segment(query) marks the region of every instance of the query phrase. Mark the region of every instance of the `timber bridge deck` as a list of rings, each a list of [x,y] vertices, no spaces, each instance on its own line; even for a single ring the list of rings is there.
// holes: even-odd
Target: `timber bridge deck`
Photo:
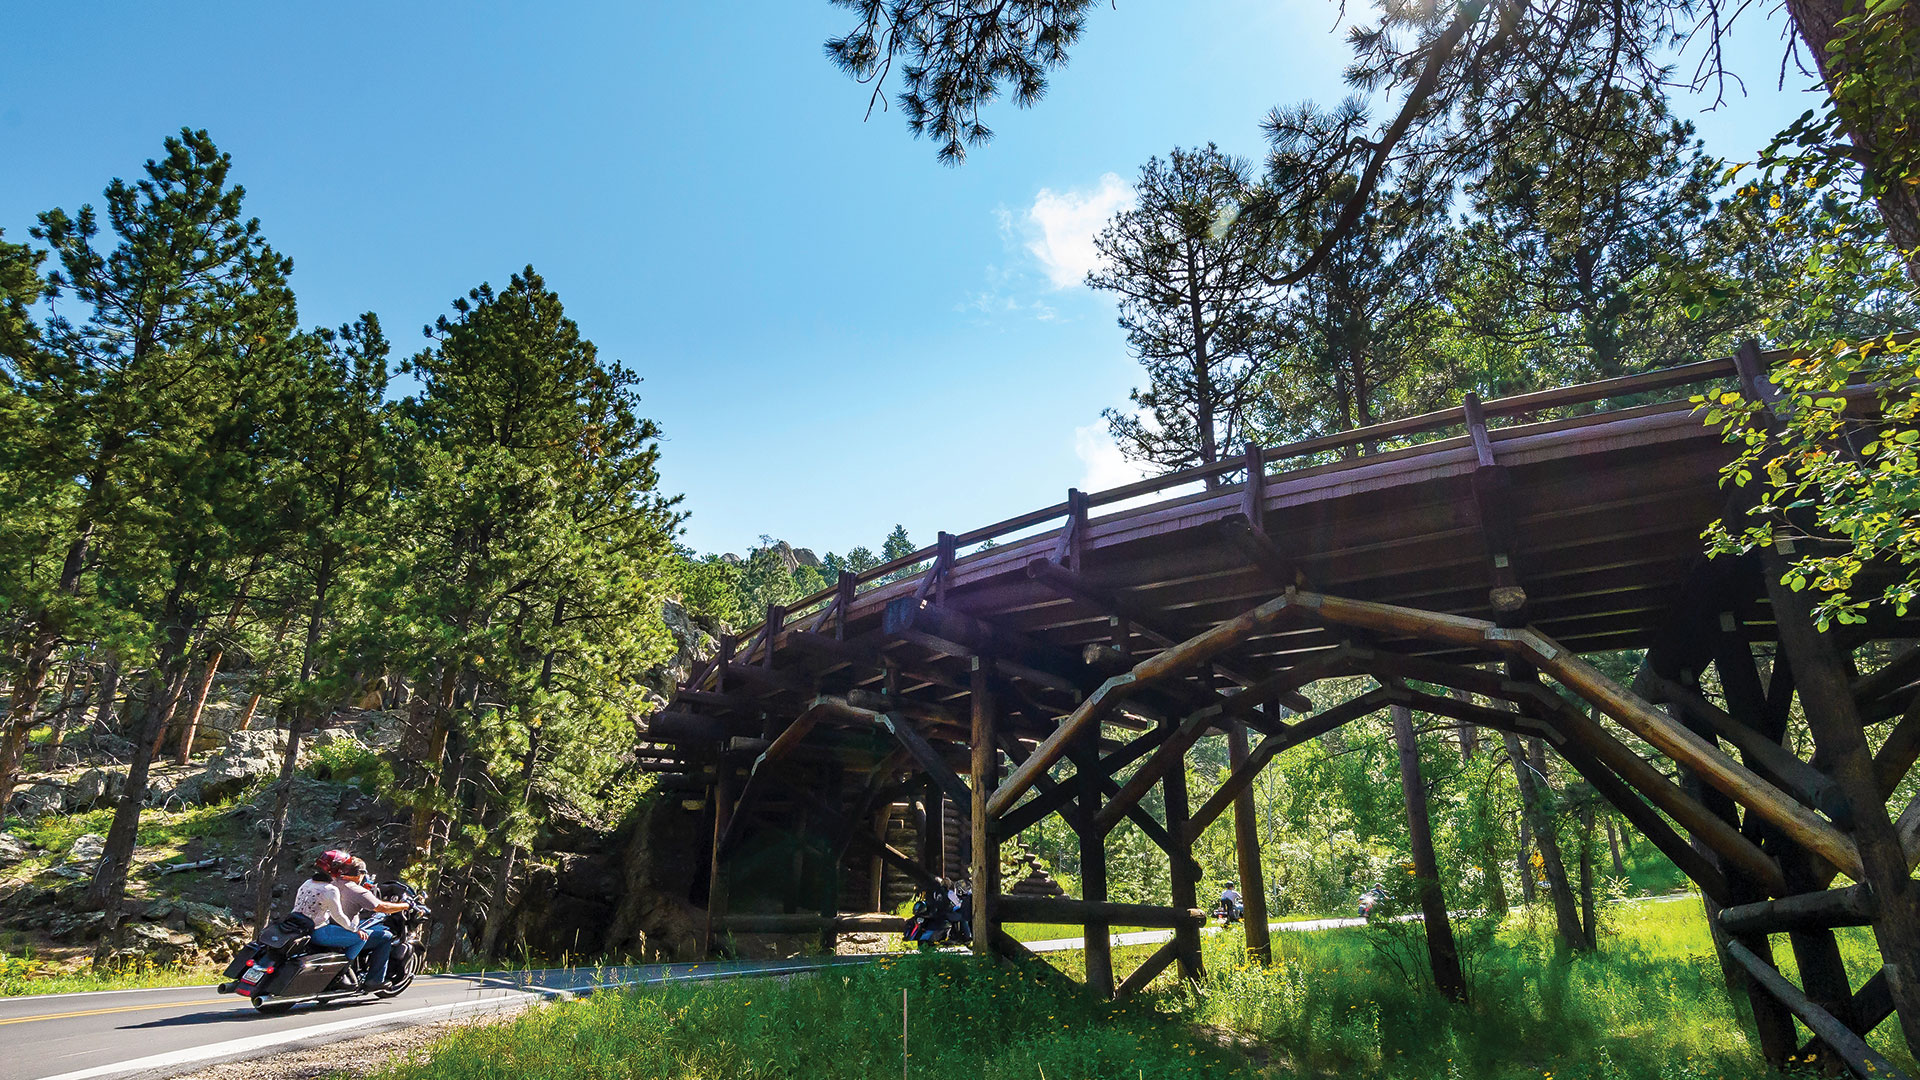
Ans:
[[[1266,925],[1249,784],[1283,750],[1379,710],[1409,710],[1543,740],[1699,885],[1717,919],[1723,959],[1750,988],[1761,1046],[1773,1062],[1806,1051],[1883,1078],[1892,1068],[1860,1038],[1893,1014],[1920,1046],[1920,931],[1909,872],[1920,849],[1920,807],[1890,814],[1886,803],[1920,754],[1920,653],[1910,649],[1863,678],[1851,658],[1863,643],[1920,636],[1913,623],[1871,623],[1842,635],[1815,631],[1805,596],[1780,587],[1781,552],[1705,560],[1702,528],[1740,506],[1718,482],[1729,448],[1693,414],[1692,393],[1733,390],[1772,402],[1766,355],[1749,346],[1735,357],[1454,408],[1274,448],[1088,495],[954,536],[769,613],[755,633],[729,638],[642,732],[641,764],[712,816],[711,868],[694,890],[716,931],[817,930],[823,937],[874,922],[883,867],[922,884],[943,874],[972,880],[977,950],[1020,955],[1006,920],[1084,926],[1088,984],[1097,994],[1133,993],[1171,964],[1191,979],[1201,972],[1193,839],[1233,808],[1251,927]],[[1001,892],[1001,846],[1049,814],[1062,813],[1081,839],[1081,898]],[[1107,902],[1104,836],[1122,819],[1132,820],[1168,854],[1172,907]],[[1197,808],[1189,800],[1183,756],[1202,736],[1226,734],[1233,771]],[[1111,924],[1174,927],[1175,938],[1117,984],[1105,934]],[[1872,925],[1886,968],[1858,988],[1847,981],[1832,929]],[[1581,657],[1630,648],[1647,656],[1631,687],[1612,681]],[[1318,680],[1358,676],[1364,693],[1322,709],[1300,692]],[[1818,749],[1809,761],[1784,745],[1796,696]],[[1788,932],[1802,985],[1784,979],[1772,962],[1771,932]],[[887,840],[904,810],[914,855]],[[1710,664],[1723,691],[1717,702],[1698,689]],[[1165,815],[1147,814],[1140,801],[1157,784]]]

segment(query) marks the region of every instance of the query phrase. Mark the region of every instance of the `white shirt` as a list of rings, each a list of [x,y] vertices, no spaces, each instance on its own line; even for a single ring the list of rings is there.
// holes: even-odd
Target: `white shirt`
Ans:
[[[309,879],[302,884],[296,894],[293,907],[294,912],[303,915],[312,920],[316,928],[330,924],[337,924],[349,930],[357,930],[356,920],[346,914],[341,905],[340,891],[334,883]]]

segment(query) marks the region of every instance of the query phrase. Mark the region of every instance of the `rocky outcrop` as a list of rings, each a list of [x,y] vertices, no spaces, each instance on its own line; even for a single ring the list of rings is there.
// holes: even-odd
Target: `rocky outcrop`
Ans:
[[[662,604],[663,621],[675,644],[675,654],[668,662],[657,684],[660,689],[669,690],[682,684],[690,678],[695,668],[710,659],[717,650],[717,641],[676,601],[669,599]]]

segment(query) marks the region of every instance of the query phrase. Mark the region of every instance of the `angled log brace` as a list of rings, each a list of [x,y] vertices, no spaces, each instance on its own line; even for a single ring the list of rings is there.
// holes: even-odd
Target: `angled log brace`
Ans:
[[[1293,605],[1284,595],[1157,654],[1103,683],[1041,744],[1027,761],[1012,773],[988,799],[987,812],[996,817],[1006,812],[1033,784],[1036,776],[1049,770],[1065,752],[1068,743],[1117,707],[1132,693],[1211,662],[1214,657],[1256,633],[1277,623]]]
[[[1073,796],[1071,789],[1061,785],[1055,791],[1044,793],[1017,806],[1006,814],[990,820],[991,830],[996,837],[1003,838],[1014,836],[1064,806]],[[1159,747],[1170,734],[1171,727],[1161,726],[1144,733],[1102,760],[1100,767],[1109,779],[1122,768]],[[1023,756],[1019,764],[1030,758],[1030,754]]]
[[[1376,688],[1358,697],[1296,721],[1279,734],[1267,736],[1249,754],[1244,764],[1234,770],[1190,818],[1183,838],[1190,845],[1229,807],[1240,792],[1247,788],[1273,758],[1291,748],[1379,710],[1394,700],[1397,695],[1386,688]]]
[[[1507,630],[1482,620],[1303,592],[1296,597],[1297,604],[1317,617],[1334,623],[1414,636],[1486,650],[1530,662],[1680,764],[1695,771],[1707,783],[1775,824],[1792,840],[1830,862],[1857,881],[1864,875],[1858,850],[1837,828],[1650,704],[1611,680],[1585,661],[1533,629]]]

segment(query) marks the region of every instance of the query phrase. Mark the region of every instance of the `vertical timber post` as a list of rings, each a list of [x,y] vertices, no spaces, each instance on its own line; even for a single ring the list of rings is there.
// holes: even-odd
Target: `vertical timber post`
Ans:
[[[728,895],[725,866],[721,856],[720,843],[728,831],[732,815],[735,786],[732,765],[724,751],[719,758],[713,792],[715,806],[714,827],[710,864],[709,895],[705,936],[705,951],[708,956],[713,955],[715,922],[726,915]]]
[[[929,775],[926,786],[923,844],[923,864],[930,873],[938,877],[948,877],[945,844],[944,794]]]
[[[1093,729],[1071,746],[1068,752],[1075,767],[1076,819],[1073,823],[1078,835],[1081,871],[1081,899],[1088,903],[1106,902],[1108,881],[1105,834],[1094,821],[1099,810],[1103,775],[1099,767],[1098,724]],[[1099,999],[1110,999],[1115,995],[1111,951],[1111,925],[1107,920],[1090,919],[1082,925],[1087,986]]]
[[[1263,966],[1271,964],[1270,928],[1259,842],[1253,783],[1249,783],[1233,801],[1233,815],[1240,886],[1245,908],[1243,924],[1249,958]],[[1249,740],[1245,723],[1236,720],[1229,727],[1229,767],[1237,772],[1249,757]],[[1269,702],[1270,716],[1277,718],[1278,712]]]
[[[1185,759],[1183,754],[1167,771],[1162,779],[1166,830],[1176,841],[1169,868],[1172,907],[1183,910],[1197,908],[1197,865],[1192,857],[1192,844],[1187,835],[1190,814]],[[1180,975],[1195,985],[1204,981],[1205,973],[1200,951],[1199,926],[1183,921],[1174,931]]]
[[[971,661],[970,684],[971,716],[970,771],[971,793],[971,869],[975,955],[992,956],[992,942],[999,929],[999,921],[993,905],[999,890],[999,846],[991,828],[986,808],[988,800],[999,781],[995,738],[996,716],[985,658],[975,656]]]

